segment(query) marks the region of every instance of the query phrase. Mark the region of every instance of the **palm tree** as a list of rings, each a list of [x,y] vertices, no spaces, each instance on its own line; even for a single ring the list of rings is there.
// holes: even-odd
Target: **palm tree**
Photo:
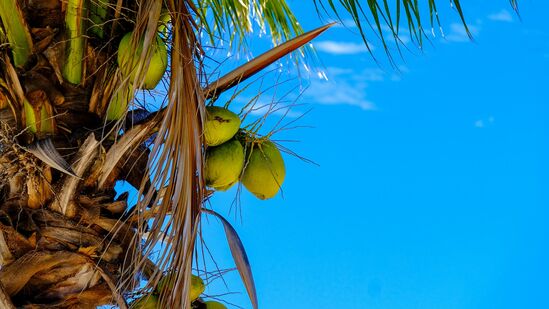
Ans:
[[[203,174],[204,159],[203,124],[207,116],[205,109],[223,92],[290,52],[301,47],[330,26],[304,33],[285,0],[163,0],[43,0],[39,1],[1,0],[0,8],[0,308],[93,308],[111,303],[126,309],[128,300],[140,293],[150,294],[166,272],[172,273],[169,284],[158,290],[160,308],[188,308],[191,272],[196,237],[202,214],[217,216],[224,224],[234,257],[253,304],[257,308],[253,279],[242,246],[233,228],[218,214],[202,206],[212,192],[205,186]],[[313,0],[319,14],[348,12],[358,26],[365,42],[368,27],[377,33],[384,45],[389,38],[398,44],[401,19],[418,45],[424,44],[424,14],[420,14],[418,1],[404,0],[389,5],[388,1]],[[226,39],[237,49],[246,48],[243,39],[255,26],[268,30],[275,44],[288,41],[215,81],[209,81],[202,61],[205,56],[201,43],[216,45],[219,39]],[[125,180],[140,191],[137,205],[128,205],[127,194],[115,198],[114,184],[119,180]],[[152,94],[162,106],[154,108],[135,98],[156,85],[149,75],[150,71],[160,72],[161,83]],[[435,0],[429,0],[427,13],[430,26],[439,24]],[[165,74],[163,68],[169,61],[159,56],[167,46],[170,66]],[[466,28],[459,0],[453,0],[455,7]],[[198,33],[206,33],[207,40],[200,40]],[[391,35],[384,35],[383,27],[389,27]],[[150,257],[160,247],[160,253]]]

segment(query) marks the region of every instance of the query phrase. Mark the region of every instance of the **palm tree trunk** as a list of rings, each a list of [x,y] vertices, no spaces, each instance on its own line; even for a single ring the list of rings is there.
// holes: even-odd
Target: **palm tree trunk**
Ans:
[[[86,35],[85,22],[89,2],[51,0],[27,2],[12,0],[3,0],[0,6],[1,30],[0,73],[0,308],[93,308],[112,303],[126,309],[125,294],[134,288],[134,282],[121,284],[122,279],[126,277],[140,239],[135,234],[137,223],[123,223],[123,219],[128,216],[127,194],[115,199],[114,183],[118,180],[127,180],[139,189],[145,173],[149,151],[140,146],[155,122],[151,121],[135,130],[137,134],[120,149],[120,138],[116,138],[116,124],[105,124],[103,118],[110,100],[120,82],[112,60],[117,47],[110,40],[119,40],[119,36],[133,27],[129,22],[118,21],[116,30],[112,22],[102,26],[102,31],[111,30],[115,37],[102,39],[104,33],[100,36]],[[22,54],[21,43],[28,47]],[[110,9],[109,16],[115,16],[114,9]],[[19,38],[10,34],[20,32]]]

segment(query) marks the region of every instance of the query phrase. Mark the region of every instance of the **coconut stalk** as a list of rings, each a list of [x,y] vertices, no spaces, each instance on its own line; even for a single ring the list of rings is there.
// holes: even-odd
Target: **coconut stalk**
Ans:
[[[30,99],[25,99],[23,106],[24,107],[25,123],[28,129],[39,136],[43,136],[55,133],[56,129],[53,109],[45,93],[41,90],[37,90],[28,95]]]
[[[4,28],[6,32],[7,39],[11,46],[14,64],[18,67],[24,66],[27,62],[32,52],[33,45],[31,36],[28,30],[29,29],[24,18],[23,13],[17,0],[2,0],[0,3],[0,16]]]
[[[85,44],[85,40],[83,32],[85,13],[84,0],[68,0],[65,18],[67,44],[65,62],[62,69],[63,77],[72,84],[78,85],[82,83],[84,50]]]
[[[108,6],[109,2],[106,0],[89,0],[88,3],[89,14],[89,18],[92,24],[89,29],[91,33],[96,35],[98,38],[103,39],[105,34],[103,28],[104,28],[108,11]]]

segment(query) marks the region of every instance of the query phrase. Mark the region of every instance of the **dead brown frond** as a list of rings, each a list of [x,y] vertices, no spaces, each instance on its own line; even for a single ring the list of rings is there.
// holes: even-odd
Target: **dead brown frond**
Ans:
[[[186,4],[182,2],[169,1],[168,6],[173,22],[172,39],[170,87],[168,91],[168,102],[149,160],[150,174],[152,178],[152,186],[150,190],[143,192],[138,211],[142,213],[147,205],[159,205],[159,211],[153,222],[142,251],[145,255],[140,259],[141,252],[137,257],[137,270],[142,269],[146,258],[151,255],[155,246],[160,245],[162,249],[158,255],[157,264],[160,270],[170,271],[176,274],[173,288],[181,292],[175,293],[167,290],[161,291],[160,308],[185,308],[190,305],[188,297],[192,258],[198,217],[202,201],[203,184],[201,179],[202,161],[201,123],[204,105],[198,81],[195,59],[199,44],[194,35],[194,28],[191,22],[190,12]],[[154,287],[162,274],[153,273],[147,286]],[[164,186],[166,192],[161,199],[154,192]],[[165,245],[161,245],[162,240]]]

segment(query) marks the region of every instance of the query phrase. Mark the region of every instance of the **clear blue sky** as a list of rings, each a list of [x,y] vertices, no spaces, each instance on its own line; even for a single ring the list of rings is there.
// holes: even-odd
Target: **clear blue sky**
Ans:
[[[228,216],[245,244],[253,268],[261,309],[295,308],[442,309],[482,309],[549,308],[549,50],[548,1],[521,1],[521,23],[505,0],[489,1],[469,1],[461,2],[475,38],[475,43],[468,42],[446,0],[438,2],[446,38],[435,37],[422,53],[413,47],[399,60],[400,74],[388,67],[378,41],[372,40],[381,69],[363,48],[355,29],[334,28],[314,41],[330,81],[326,82],[313,78],[304,82],[310,86],[296,103],[305,104],[289,116],[313,108],[298,124],[315,128],[291,130],[275,135],[274,139],[300,141],[282,144],[319,164],[315,166],[286,155],[287,177],[283,187],[284,194],[268,201],[260,201],[244,191],[240,197],[239,214],[228,213],[236,191],[216,195],[211,207]],[[205,239],[220,268],[234,267],[223,231],[217,221],[203,222]],[[209,286],[208,294],[240,293],[221,297],[245,308],[251,307],[237,273],[225,276],[228,289],[218,280]],[[312,29],[321,25],[309,1],[290,1],[305,29]],[[278,97],[297,83],[279,86]],[[265,85],[275,82],[276,74],[265,77]],[[227,68],[243,61],[234,59],[226,63]],[[282,79],[295,75],[283,70]],[[256,53],[264,50],[260,43]]]

